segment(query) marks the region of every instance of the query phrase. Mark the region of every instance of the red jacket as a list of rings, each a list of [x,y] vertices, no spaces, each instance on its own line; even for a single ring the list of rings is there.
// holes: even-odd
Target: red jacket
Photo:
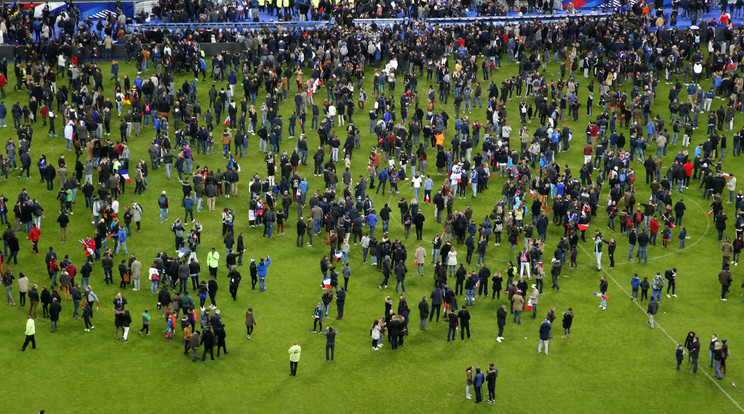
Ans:
[[[660,225],[656,218],[651,218],[650,222],[649,223],[650,232],[653,234],[654,234],[658,233],[660,226]]]
[[[39,228],[34,227],[29,231],[28,238],[28,239],[34,242],[38,242],[41,232]]]

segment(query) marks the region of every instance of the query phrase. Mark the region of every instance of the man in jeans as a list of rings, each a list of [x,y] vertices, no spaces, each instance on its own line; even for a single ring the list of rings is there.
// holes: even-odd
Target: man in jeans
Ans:
[[[326,337],[326,348],[325,346],[326,357],[325,362],[334,362],[335,342],[335,337],[338,332],[329,325],[323,333]],[[330,360],[329,357],[329,350],[330,352]]]
[[[163,223],[164,220],[168,221],[168,209],[169,203],[168,199],[166,195],[166,191],[162,191],[161,195],[158,200],[158,204],[160,209],[160,223]]]

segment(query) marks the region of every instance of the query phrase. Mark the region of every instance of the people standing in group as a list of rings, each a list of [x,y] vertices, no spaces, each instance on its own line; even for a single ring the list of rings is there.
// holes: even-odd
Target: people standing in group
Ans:
[[[487,371],[485,380],[486,380],[488,392],[488,396],[487,403],[491,404],[495,403],[495,392],[496,380],[498,376],[498,371],[495,367],[495,363],[490,363]]]
[[[700,343],[698,336],[694,336],[694,338],[690,346],[689,354],[690,356],[690,361],[694,368],[689,372],[696,375],[698,366],[698,361],[700,349],[701,344]]]
[[[481,371],[480,367],[476,367],[475,375],[473,381],[473,385],[475,390],[475,394],[476,398],[475,403],[478,404],[482,402],[482,386],[485,380],[484,374]]]
[[[562,326],[564,330],[564,334],[562,337],[564,340],[570,338],[571,332],[571,328],[574,317],[574,314],[572,310],[572,307],[568,307],[567,311],[562,313],[563,317],[562,322]]]
[[[470,366],[466,368],[466,399],[472,399],[472,397],[470,393],[470,389],[473,384],[473,368],[474,367]]]
[[[680,371],[680,367],[682,363],[684,356],[684,348],[683,344],[679,344],[675,351],[675,355],[677,363],[676,368],[677,371]]]
[[[539,328],[539,337],[540,341],[538,347],[538,354],[541,352],[543,345],[545,349],[545,355],[548,355],[548,348],[550,336],[550,329],[551,331],[550,323],[546,318],[542,323]]]

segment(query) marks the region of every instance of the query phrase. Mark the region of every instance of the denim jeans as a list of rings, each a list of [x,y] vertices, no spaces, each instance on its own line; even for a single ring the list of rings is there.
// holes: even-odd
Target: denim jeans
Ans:
[[[166,208],[160,208],[160,220],[161,224],[164,220],[167,221],[168,219],[168,209]]]
[[[150,288],[151,294],[156,294],[158,291],[159,284],[159,280],[151,280]]]
[[[262,292],[266,290],[265,283],[266,276],[259,276],[259,287]]]
[[[400,285],[401,286],[403,291],[405,291],[405,285],[404,280],[397,280],[396,287],[396,293],[398,293],[398,289]]]

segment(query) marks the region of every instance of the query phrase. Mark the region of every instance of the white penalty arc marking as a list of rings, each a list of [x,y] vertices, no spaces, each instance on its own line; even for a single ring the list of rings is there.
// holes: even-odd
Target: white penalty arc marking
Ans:
[[[709,231],[710,227],[710,219],[706,216],[706,226],[705,230],[700,237],[693,241],[690,245],[685,247],[685,249],[679,249],[675,251],[661,255],[656,255],[647,260],[652,261],[678,254],[683,253],[689,248],[693,247],[703,240]],[[688,201],[692,202],[701,212],[706,213],[706,212],[699,203],[693,200],[689,199]],[[615,263],[615,267],[622,265],[627,265],[632,264],[635,262],[625,261],[621,261],[623,262]]]

